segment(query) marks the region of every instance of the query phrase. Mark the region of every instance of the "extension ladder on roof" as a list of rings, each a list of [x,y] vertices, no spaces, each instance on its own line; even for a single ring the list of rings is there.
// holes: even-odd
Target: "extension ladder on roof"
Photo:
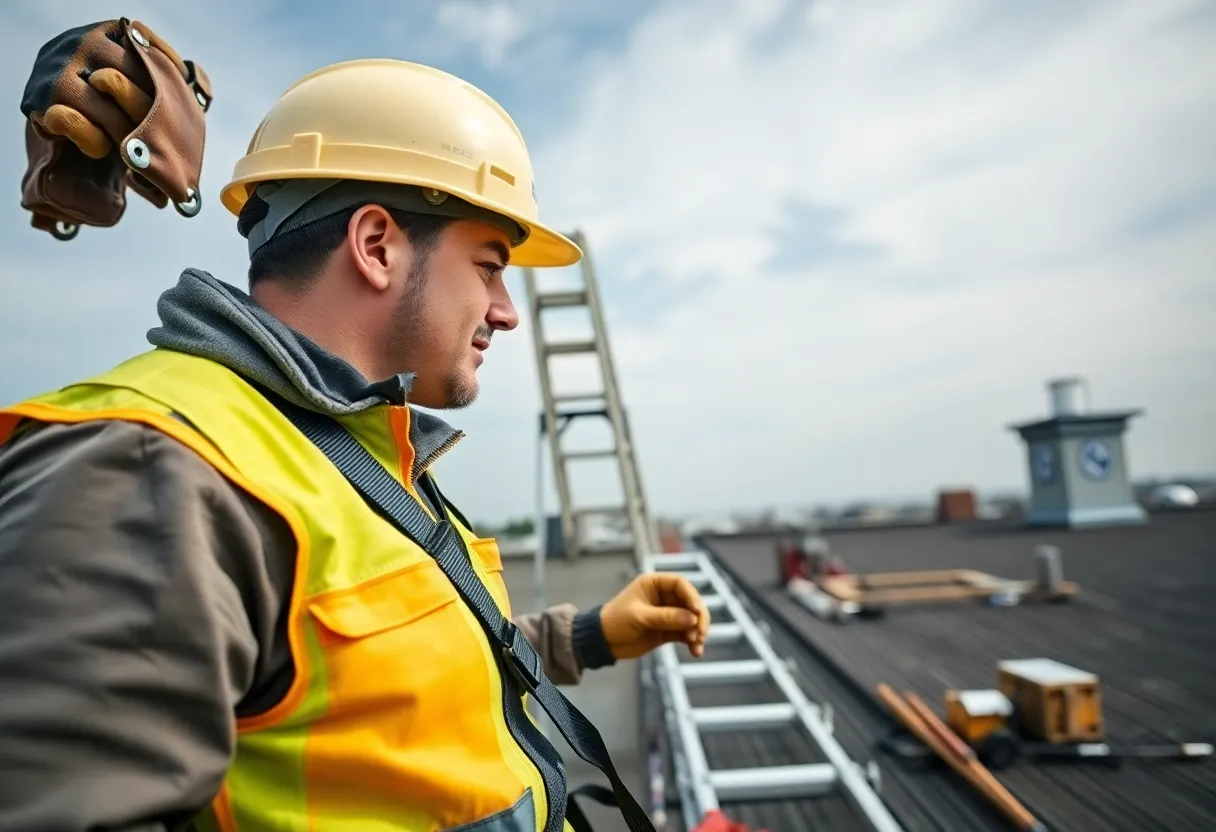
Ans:
[[[877,795],[866,772],[848,756],[833,735],[830,711],[810,701],[796,683],[786,662],[778,656],[708,553],[695,551],[678,554],[647,555],[644,570],[682,573],[699,589],[712,617],[706,646],[745,642],[756,656],[747,660],[679,662],[675,644],[665,644],[655,651],[658,682],[686,827],[692,829],[706,813],[725,803],[803,798],[843,792],[876,832],[901,832],[901,828]],[[709,768],[701,737],[708,732],[782,730],[800,726],[829,762],[723,770]],[[687,689],[695,685],[756,683],[771,680],[784,698],[780,702],[719,707],[692,707]]]
[[[548,438],[560,508],[563,547],[567,557],[574,560],[585,554],[628,552],[638,561],[643,553],[658,549],[657,533],[648,509],[632,439],[618,383],[591,254],[584,233],[576,230],[569,236],[583,251],[580,283],[575,288],[541,291],[533,268],[524,268],[543,409],[542,431]],[[571,482],[571,462],[599,459],[614,460],[624,500],[620,505],[588,506],[575,499]],[[599,389],[559,392],[554,390],[551,361],[582,356],[594,356],[600,379]],[[561,440],[566,429],[574,420],[589,417],[607,420],[612,442],[608,447],[576,451],[569,450]],[[547,336],[543,312],[552,311],[585,311],[590,330],[584,337],[554,341]],[[629,529],[627,541],[598,543],[585,539],[583,522],[597,516],[623,518]]]

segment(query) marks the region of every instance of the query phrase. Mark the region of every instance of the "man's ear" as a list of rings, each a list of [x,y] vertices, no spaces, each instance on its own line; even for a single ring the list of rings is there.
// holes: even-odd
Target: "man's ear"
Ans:
[[[408,254],[401,250],[404,237],[387,211],[379,205],[366,205],[357,210],[352,216],[348,225],[346,241],[349,253],[356,268],[374,289],[382,291],[390,287],[393,274],[398,264],[396,260]]]

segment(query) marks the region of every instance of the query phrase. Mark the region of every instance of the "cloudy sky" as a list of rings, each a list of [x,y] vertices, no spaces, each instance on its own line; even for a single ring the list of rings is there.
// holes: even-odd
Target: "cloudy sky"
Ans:
[[[396,57],[437,65],[483,87],[514,115],[533,151],[542,216],[560,228],[585,231],[600,279],[620,378],[651,503],[664,514],[875,497],[928,497],[943,484],[1024,489],[1023,452],[1007,424],[1047,413],[1046,379],[1072,373],[1089,378],[1095,408],[1144,407],[1127,438],[1133,473],[1139,475],[1216,471],[1216,49],[1216,4],[1208,0],[1025,0],[1015,3],[939,0],[604,2],[521,0],[152,3],[64,2],[4,4],[8,48],[0,56],[10,102],[0,136],[6,201],[0,204],[0,400],[7,402],[106,368],[145,346],[158,295],[189,265],[243,286],[245,245],[217,196],[262,115],[294,79],[329,62],[359,57]],[[210,73],[217,97],[208,120],[203,215],[190,221],[135,200],[116,229],[86,229],[69,245],[32,230],[18,200],[24,157],[18,101],[37,48],[64,28],[122,14],[142,20]],[[497,338],[482,372],[483,398],[450,418],[470,436],[439,468],[448,491],[475,517],[494,521],[533,511],[539,393],[527,320],[513,336]],[[609,478],[592,468],[575,478],[581,502],[603,503]],[[586,424],[570,440],[588,447],[600,437]],[[578,366],[558,379],[571,387],[587,381]],[[514,269],[510,283],[523,304],[523,277]]]

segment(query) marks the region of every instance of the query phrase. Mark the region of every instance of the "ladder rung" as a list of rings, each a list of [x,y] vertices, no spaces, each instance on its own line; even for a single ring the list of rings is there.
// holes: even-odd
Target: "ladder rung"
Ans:
[[[702,601],[707,610],[713,611],[725,609],[726,604],[725,599],[720,596],[716,595],[702,595]]]
[[[578,460],[608,458],[614,458],[618,455],[615,449],[607,449],[605,450],[594,450],[567,452],[561,454],[562,461],[569,460]]]
[[[547,355],[556,355],[577,354],[597,351],[597,344],[595,340],[588,340],[586,341],[575,341],[553,342],[544,345],[544,349]]]
[[[586,290],[573,290],[539,294],[535,297],[539,308],[553,308],[586,305],[588,301]]]
[[[757,659],[751,660],[686,662],[679,665],[681,674],[686,684],[701,684],[728,683],[759,680],[767,677],[769,671],[763,660]]]
[[[612,541],[587,543],[580,545],[580,551],[586,554],[593,555],[626,554],[631,554],[636,550],[631,540]]]
[[[798,716],[793,705],[788,703],[768,703],[766,704],[692,708],[692,717],[698,729],[703,732],[745,731],[782,728],[792,724]]]
[[[653,569],[661,571],[669,571],[679,569],[685,569],[698,566],[701,562],[701,555],[696,552],[683,552],[679,553],[669,553],[655,554],[648,557],[648,561]]]
[[[552,398],[555,403],[601,400],[607,396],[604,392],[590,392],[586,393],[574,393],[555,395]]]
[[[709,780],[719,800],[735,802],[789,799],[818,796],[831,792],[836,788],[838,777],[835,769],[830,763],[780,766],[767,766],[739,769],[709,771]]]
[[[833,737],[829,706],[813,704],[792,678],[785,663],[762,637],[754,646],[756,659],[725,661],[679,661],[673,644],[660,647],[660,692],[670,717],[665,723],[672,747],[684,750],[685,779],[680,788],[681,800],[703,807],[732,803],[809,798],[844,790],[875,832],[900,832],[900,827],[876,794],[868,776]],[[718,732],[768,730],[785,731],[801,725],[818,748],[812,759],[829,760],[821,763],[715,770],[709,767],[703,735]],[[710,641],[757,627],[766,632],[765,621],[753,621],[746,604],[712,558],[698,553],[672,554],[648,553],[643,561],[647,570],[682,575],[699,586],[709,584],[712,590],[703,597],[707,606],[731,608],[733,621],[710,626]],[[752,683],[770,681],[781,691],[783,701],[722,707],[692,707],[690,689],[697,685]]]
[[[744,636],[741,624],[733,623],[711,624],[706,639],[706,645],[716,645],[737,643],[743,640]]]
[[[558,420],[564,420],[569,421],[578,418],[594,416],[595,417],[610,417],[606,407],[589,407],[585,408],[558,410],[555,414]]]
[[[588,507],[573,509],[572,513],[577,516],[600,515],[624,515],[628,509],[624,506],[600,506],[598,507]]]

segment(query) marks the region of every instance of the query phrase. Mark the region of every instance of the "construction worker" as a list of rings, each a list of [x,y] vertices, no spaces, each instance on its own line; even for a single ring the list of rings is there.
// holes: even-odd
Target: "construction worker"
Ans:
[[[489,96],[447,73],[397,60],[362,60],[325,67],[293,84],[263,120],[220,197],[249,245],[249,293],[191,268],[159,300],[160,325],[147,334],[153,348],[109,370],[0,412],[0,830],[30,830],[452,830],[556,832],[577,822],[560,758],[525,712],[528,697],[538,700],[577,752],[606,771],[630,830],[647,828],[592,729],[552,685],[578,683],[586,672],[678,641],[700,657],[710,618],[693,585],[673,575],[641,575],[600,607],[579,611],[568,603],[528,615],[512,615],[496,542],[479,536],[438,489],[432,468],[463,435],[429,411],[468,406],[478,394],[477,371],[497,334],[515,329],[519,319],[502,280],[507,265],[565,266],[581,258],[575,244],[538,221],[529,155],[515,123]],[[130,52],[155,69],[183,65],[144,25],[123,20],[83,28],[40,52],[23,109],[48,151],[30,164],[77,155],[131,165],[158,204],[197,202],[197,171],[188,164],[168,165],[173,125],[145,131],[170,81],[141,73]],[[89,219],[46,200],[35,214],[38,228]],[[486,465],[485,488],[512,488],[512,474]],[[130,136],[140,131],[142,150],[132,157]]]

